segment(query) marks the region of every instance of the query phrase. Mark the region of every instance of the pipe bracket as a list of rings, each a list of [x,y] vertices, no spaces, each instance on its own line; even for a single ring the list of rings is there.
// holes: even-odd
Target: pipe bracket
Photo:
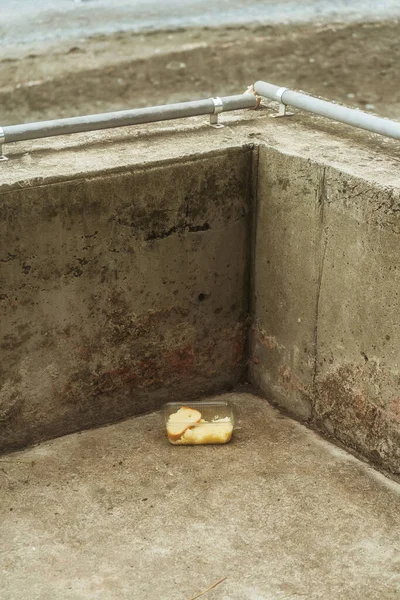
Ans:
[[[5,142],[5,138],[4,131],[1,126],[0,129],[0,162],[3,162],[8,160],[8,159],[3,153],[3,145]]]
[[[214,111],[211,115],[210,113],[210,118],[209,125],[214,128],[222,128],[225,126],[218,122],[218,116],[223,110],[223,102],[221,98],[220,97],[211,98],[211,99],[214,105]]]
[[[270,116],[274,118],[278,118],[292,116],[295,114],[292,112],[288,112],[287,110],[287,106],[282,98],[284,92],[288,90],[288,88],[284,87],[280,87],[276,92],[276,96],[279,102],[279,112],[276,114]]]

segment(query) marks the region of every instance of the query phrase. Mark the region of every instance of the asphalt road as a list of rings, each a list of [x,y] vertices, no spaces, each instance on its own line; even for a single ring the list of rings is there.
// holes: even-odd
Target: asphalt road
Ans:
[[[0,51],[2,46],[89,36],[98,33],[110,33],[121,30],[132,30],[136,31],[191,26],[213,26],[256,22],[267,23],[301,22],[315,20],[345,21],[361,19],[365,20],[400,17],[400,0],[306,0],[220,0],[212,2],[208,0],[7,0],[0,0]]]

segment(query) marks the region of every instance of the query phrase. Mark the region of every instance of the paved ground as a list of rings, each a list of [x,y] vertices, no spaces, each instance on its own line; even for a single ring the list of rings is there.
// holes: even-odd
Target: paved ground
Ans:
[[[203,597],[212,600],[277,600],[285,598],[336,600],[396,600],[400,593],[400,487],[290,419],[283,417],[264,401],[249,394],[229,394],[238,411],[238,428],[230,445],[217,447],[174,447],[167,444],[160,415],[154,414],[112,426],[58,439],[29,450],[1,457],[0,582],[2,600],[79,600],[84,599],[189,600],[223,577],[227,579]]]
[[[235,0],[221,0],[215,3],[208,0],[173,0],[163,3],[157,0],[76,0],[7,0],[1,8],[0,37],[2,45],[60,39],[69,37],[86,36],[98,33],[111,33],[117,31],[138,31],[146,29],[162,29],[174,27],[201,26],[216,26],[257,22],[275,24],[286,22],[303,22],[313,20],[366,20],[399,16],[400,10],[398,0],[382,0],[378,3],[371,0],[291,0]]]
[[[94,37],[85,41],[20,46],[6,49],[0,58],[0,86],[1,126],[5,125],[162,104],[241,92],[251,83],[258,79],[301,90],[390,118],[400,119],[400,91],[397,74],[400,55],[398,40],[398,26],[393,21],[366,24],[251,27],[208,29],[195,28],[173,33],[157,32],[135,35],[128,33]]]

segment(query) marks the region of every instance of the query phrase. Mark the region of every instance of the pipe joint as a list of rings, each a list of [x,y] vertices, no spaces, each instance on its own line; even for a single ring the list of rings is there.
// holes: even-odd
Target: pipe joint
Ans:
[[[289,114],[286,110],[286,104],[326,118],[395,139],[400,139],[400,123],[368,113],[314,97],[301,92],[297,92],[262,81],[258,81],[254,84],[254,88],[257,94],[274,101],[279,101],[279,113],[275,116],[288,116]]]
[[[284,87],[280,87],[276,92],[276,97],[280,103],[285,104],[284,100],[283,99],[283,95],[287,90],[288,92],[288,88]]]
[[[4,162],[8,160],[8,159],[3,153],[3,147],[2,147],[5,142],[5,135],[4,131],[2,127],[0,127],[0,162]]]

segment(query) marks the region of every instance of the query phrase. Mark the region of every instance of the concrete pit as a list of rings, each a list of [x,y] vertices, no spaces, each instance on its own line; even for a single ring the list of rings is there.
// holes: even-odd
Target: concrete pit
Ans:
[[[325,120],[301,116],[285,122],[270,119],[271,108],[223,116],[226,128],[211,131],[202,118],[165,124],[10,145],[10,161],[2,165],[1,208],[1,381],[0,404],[2,450],[10,449],[155,409],[168,399],[192,398],[223,390],[247,379],[257,384],[272,401],[395,475],[399,474],[399,272],[398,266],[399,206],[398,151],[394,142],[327,124]]]
[[[211,130],[202,118],[6,146],[9,161],[0,167],[0,408],[1,538],[1,599],[92,598],[189,599],[223,577],[228,578],[208,595],[223,600],[298,597],[351,600],[369,598],[393,600],[399,596],[399,485],[304,427],[305,423],[397,480],[400,472],[399,323],[399,151],[396,143],[298,113],[290,121],[270,119],[274,107],[268,104],[259,110],[221,116],[225,128]],[[168,446],[159,414],[128,418],[157,410],[166,400],[190,400],[231,390],[244,381],[256,385],[259,395],[232,393],[240,423],[232,443],[224,447],[179,448]],[[49,441],[44,440],[125,419],[122,423]],[[267,400],[298,420],[302,425],[273,409]],[[22,452],[9,451],[40,443]]]

